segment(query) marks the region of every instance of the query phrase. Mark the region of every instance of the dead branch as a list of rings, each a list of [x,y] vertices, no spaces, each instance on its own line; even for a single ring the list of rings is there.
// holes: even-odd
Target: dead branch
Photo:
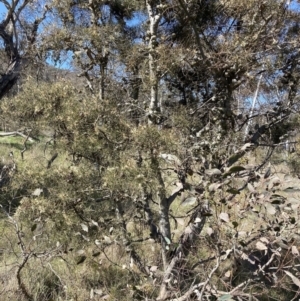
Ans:
[[[204,283],[204,284],[198,297],[199,300],[202,300],[203,295],[207,285],[211,279],[211,278],[218,268],[219,268],[220,264],[220,256],[218,256],[216,260],[216,264],[215,266],[211,271],[208,276],[205,282]]]
[[[34,142],[34,139],[29,136],[17,131],[12,131],[14,132],[0,132],[0,137],[13,136],[20,136],[26,139],[30,142]]]
[[[23,145],[24,145],[24,149],[21,151],[21,155],[23,161],[24,159],[24,153],[27,149],[27,142],[29,139],[29,132],[28,134],[25,138]]]
[[[55,153],[48,161],[47,165],[47,169],[49,169],[54,161],[58,156],[58,153]]]
[[[21,276],[21,272],[24,267],[32,255],[33,254],[29,253],[24,257],[23,256],[23,260],[17,271],[16,275],[18,283],[18,285],[22,293],[27,300],[30,301],[34,300],[33,298],[27,290],[24,283],[23,282]]]
[[[194,244],[196,239],[200,234],[204,226],[206,221],[206,217],[205,213],[209,210],[203,206],[196,211],[189,224],[185,229],[180,238],[178,243],[178,247],[174,250],[171,262],[169,264],[165,272],[160,289],[159,296],[156,300],[165,300],[169,294],[167,286],[170,279],[174,273],[176,269],[180,264],[188,255],[191,249],[192,244]]]

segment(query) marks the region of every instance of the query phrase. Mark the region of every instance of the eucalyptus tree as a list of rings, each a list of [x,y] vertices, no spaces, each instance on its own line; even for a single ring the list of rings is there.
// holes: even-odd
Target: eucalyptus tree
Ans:
[[[264,169],[276,147],[272,132],[298,110],[299,65],[298,28],[299,13],[290,9],[282,2],[273,0],[167,1],[54,1],[49,8],[58,22],[44,27],[41,39],[41,49],[60,55],[63,50],[74,56],[74,65],[87,82],[87,91],[65,80],[35,87],[31,84],[24,85],[23,93],[3,102],[2,109],[9,117],[29,126],[55,130],[55,136],[45,144],[43,154],[34,162],[23,160],[9,185],[24,195],[15,217],[29,229],[21,242],[30,245],[32,260],[47,246],[58,246],[51,249],[58,259],[76,248],[74,273],[78,273],[82,264],[86,265],[83,277],[59,274],[61,294],[68,279],[83,279],[79,286],[84,299],[94,295],[98,285],[115,299],[197,300],[214,299],[227,300],[260,299],[274,292],[282,299],[282,285],[287,275],[297,287],[300,282],[289,268],[297,255],[296,231],[298,222],[297,202],[287,194],[296,191],[287,186],[283,177],[275,177],[273,169]],[[249,99],[259,83],[260,88],[258,92],[263,104],[259,112],[247,116]],[[33,248],[30,240],[37,220],[45,225]],[[249,119],[254,119],[258,125],[253,124],[245,142],[244,131]],[[139,122],[134,124],[128,112],[137,107]],[[71,271],[69,260],[59,261],[58,268]],[[114,281],[103,282],[104,270],[113,274]],[[283,99],[271,111],[272,95]],[[41,269],[51,263],[52,257],[48,256],[43,262]],[[74,288],[73,299],[80,292]]]
[[[53,1],[52,6],[53,12],[57,18],[56,24],[52,24],[45,29],[44,38],[44,47],[50,51],[54,51],[59,58],[61,51],[69,51],[73,57],[75,68],[80,69],[78,76],[84,77],[91,92],[98,95],[99,100],[103,101],[109,94],[104,92],[110,87],[110,82],[115,80],[121,76],[122,66],[117,67],[119,49],[126,38],[129,31],[125,23],[132,19],[134,10],[136,6],[135,1],[110,1],[92,0],[90,1],[79,1],[75,2],[63,1]]]
[[[3,68],[0,81],[0,98],[6,95],[16,82],[22,69],[29,63],[29,59],[38,57],[39,54],[37,50],[39,41],[38,38],[39,31],[41,24],[45,19],[48,11],[48,5],[43,6],[42,1],[28,0],[15,0],[9,1],[3,0],[2,3],[5,8],[5,12],[0,23],[0,35],[2,42],[2,54],[3,52],[2,64]]]

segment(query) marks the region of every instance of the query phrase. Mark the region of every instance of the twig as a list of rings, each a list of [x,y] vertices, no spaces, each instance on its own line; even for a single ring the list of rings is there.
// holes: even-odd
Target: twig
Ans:
[[[277,254],[278,256],[278,251],[282,251],[281,250],[280,246],[272,255],[271,257],[266,264],[261,267],[259,266],[258,270],[254,272],[254,275],[259,275],[257,274],[261,273],[265,274],[265,271],[264,270],[271,264],[274,259]]]
[[[104,131],[99,128],[99,126],[97,126],[97,124],[101,116],[102,115],[98,115],[98,116],[94,122],[94,126],[96,130],[97,128],[97,131],[101,132],[106,140],[110,143],[117,144],[117,145],[120,144],[124,143],[127,139],[124,140],[120,142],[115,142],[110,140]]]
[[[18,285],[23,294],[28,301],[34,300],[32,299],[34,298],[30,295],[21,279],[21,272],[27,262],[30,258],[32,254],[33,253],[28,253],[23,259],[23,261],[21,265],[19,267],[16,274],[17,279],[18,283]]]
[[[24,153],[27,149],[27,142],[29,138],[29,132],[25,139],[23,145],[24,145],[24,149],[21,151],[21,155],[23,161],[24,159]]]
[[[198,300],[202,300],[203,295],[207,285],[209,282],[211,278],[216,271],[219,267],[220,263],[220,256],[218,256],[216,260],[216,264],[214,268],[212,269],[207,278],[206,281],[205,281],[200,293],[198,297]]]
[[[49,161],[48,159],[47,169],[49,169],[54,161],[58,156],[58,153],[55,153],[50,159]]]
[[[16,233],[18,240],[18,244],[20,247],[23,258],[22,262],[19,266],[17,270],[16,276],[19,288],[24,296],[28,301],[32,301],[34,299],[33,298],[27,290],[24,283],[22,281],[21,276],[21,272],[24,267],[28,261],[33,255],[33,253],[31,252],[26,252],[26,249],[22,238],[22,234],[19,228],[18,224],[14,218],[4,209],[2,205],[0,205],[0,206],[11,222],[14,225]]]
[[[45,155],[47,147],[47,145],[48,145],[52,142],[50,141],[54,141],[54,138],[51,138],[50,140],[45,143],[44,154]]]
[[[52,266],[50,262],[48,262],[48,267],[49,265],[50,269],[53,273],[59,280],[63,288],[64,284],[60,277],[55,271]]]

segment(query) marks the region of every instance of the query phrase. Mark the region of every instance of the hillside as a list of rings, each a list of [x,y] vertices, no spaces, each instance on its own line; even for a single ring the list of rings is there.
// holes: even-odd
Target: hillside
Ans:
[[[5,12],[0,17],[1,62],[0,89],[0,284],[0,300],[41,301],[129,300],[184,301],[192,300],[211,301],[291,301],[299,298],[299,180],[299,90],[300,84],[299,1],[264,0],[199,0],[45,1],[12,0],[5,3]],[[56,62],[70,70],[53,67],[48,62]]]

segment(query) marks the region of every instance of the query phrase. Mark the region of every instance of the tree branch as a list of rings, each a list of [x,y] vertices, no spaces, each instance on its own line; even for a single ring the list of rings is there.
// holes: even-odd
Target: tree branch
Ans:
[[[191,221],[184,231],[179,239],[178,246],[173,253],[172,259],[167,268],[164,275],[160,289],[159,296],[157,300],[165,300],[169,294],[167,286],[170,279],[174,273],[174,272],[180,264],[189,254],[192,245],[201,232],[205,224],[206,220],[206,213],[210,210],[204,206],[198,209],[195,213]]]

